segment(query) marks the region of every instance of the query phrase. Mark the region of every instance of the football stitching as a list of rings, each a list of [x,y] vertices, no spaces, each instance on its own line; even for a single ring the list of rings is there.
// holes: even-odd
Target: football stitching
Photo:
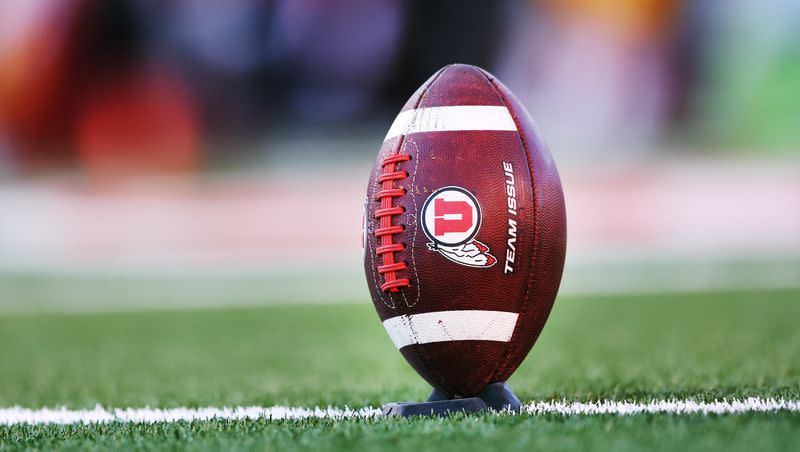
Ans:
[[[439,320],[438,323],[441,327],[444,333],[446,334],[450,341],[454,341],[455,340],[448,330],[444,324],[445,323],[441,320]]]
[[[385,282],[381,285],[381,291],[399,293],[400,288],[410,286],[409,278],[397,278],[397,272],[408,268],[408,264],[403,260],[395,260],[395,254],[404,251],[406,247],[404,243],[395,241],[394,236],[402,233],[406,228],[399,223],[393,226],[392,217],[403,215],[406,211],[405,207],[394,205],[393,200],[407,194],[407,190],[398,188],[394,183],[408,178],[408,172],[399,170],[400,164],[413,158],[410,154],[401,152],[405,142],[405,136],[401,136],[400,140],[394,150],[385,156],[381,164],[382,169],[378,181],[381,189],[374,195],[381,204],[374,216],[380,220],[380,227],[375,230],[376,237],[380,237],[381,242],[375,252],[382,260],[383,264],[377,267],[378,273],[383,276]]]
[[[492,319],[486,326],[483,330],[480,331],[479,335],[477,335],[477,340],[481,340],[480,338],[486,337],[485,336],[486,332],[490,330],[494,325],[500,316],[501,315],[497,314]]]
[[[401,318],[403,322],[403,324],[407,326],[408,330],[411,331],[413,340],[411,345],[415,344],[419,344],[419,337],[412,324],[410,316],[406,315],[402,315]]]
[[[538,197],[534,173],[532,165],[532,158],[526,141],[520,129],[518,118],[515,112],[511,109],[507,100],[500,89],[494,84],[494,79],[490,77],[482,70],[476,69],[489,83],[493,89],[503,102],[511,115],[517,128],[517,134],[522,144],[529,173],[531,180],[533,201],[534,221],[534,227],[533,248],[531,252],[530,270],[527,287],[519,311],[519,317],[522,317],[528,306],[528,301],[533,285],[535,277],[534,266],[536,259],[539,235],[539,220]],[[492,381],[505,372],[512,349],[513,340],[511,339],[508,344],[501,360],[491,377]],[[515,333],[512,330],[512,339]]]
[[[430,365],[429,358],[425,352],[424,345],[418,344],[414,349],[414,351],[419,358],[423,366],[438,378],[438,383],[444,383],[445,380],[437,368]],[[417,111],[427,92],[445,71],[453,66],[450,65],[443,68],[435,75],[431,81],[422,91],[419,98],[413,108]],[[409,323],[409,328],[416,339],[417,335],[413,327]],[[417,289],[419,292],[419,281],[417,278]],[[418,154],[416,163],[418,165],[419,157]],[[418,214],[415,209],[415,215],[419,215]],[[415,219],[418,225],[418,218]],[[415,234],[417,229],[415,225]]]
[[[407,139],[407,142],[413,146],[415,151],[414,160],[414,168],[409,189],[414,207],[413,214],[406,214],[407,218],[413,217],[414,219],[413,223],[414,231],[412,235],[411,254],[411,266],[413,270],[416,283],[415,285],[417,293],[416,299],[413,304],[409,305],[407,299],[406,302],[407,306],[411,307],[415,305],[420,301],[421,295],[421,286],[415,260],[415,252],[418,229],[418,208],[416,198],[414,191],[416,188],[416,177],[419,164],[419,148],[415,141],[411,139]]]
[[[384,297],[384,292],[381,290],[377,272],[377,267],[375,264],[375,247],[370,247],[370,257],[374,286],[382,302],[391,309],[396,309],[394,301],[389,293],[390,304]],[[371,187],[368,202],[371,204],[374,198],[376,188],[378,184],[378,180],[382,171],[377,171]],[[372,227],[369,231],[367,245],[372,237],[374,240],[374,227],[372,224],[375,220],[373,217],[368,222],[368,227]],[[382,161],[384,157],[383,158],[379,152],[379,161]],[[367,213],[372,217],[370,213],[371,209],[367,209]],[[391,149],[387,147],[387,153]]]

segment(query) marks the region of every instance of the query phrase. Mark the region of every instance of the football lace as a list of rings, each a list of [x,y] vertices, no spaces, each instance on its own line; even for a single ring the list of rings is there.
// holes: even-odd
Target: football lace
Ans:
[[[376,210],[374,215],[380,222],[380,227],[376,229],[374,235],[380,240],[380,244],[376,249],[376,254],[382,258],[383,265],[378,266],[377,270],[384,278],[385,282],[380,287],[385,292],[398,292],[400,287],[407,287],[411,285],[407,278],[398,278],[396,272],[407,269],[409,265],[404,261],[395,261],[395,253],[405,250],[405,243],[394,243],[394,235],[402,233],[406,227],[401,224],[392,224],[393,217],[405,213],[405,208],[401,206],[393,206],[393,198],[404,196],[408,192],[403,188],[397,188],[394,182],[407,178],[409,174],[405,171],[400,171],[396,168],[398,163],[411,160],[411,155],[397,153],[387,156],[382,162],[382,172],[378,180],[382,186],[375,196],[375,201],[380,202],[380,207]]]

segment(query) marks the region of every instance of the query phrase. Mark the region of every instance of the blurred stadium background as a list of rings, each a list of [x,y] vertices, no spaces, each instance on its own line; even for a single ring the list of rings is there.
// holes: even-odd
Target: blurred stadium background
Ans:
[[[144,308],[285,302],[368,302],[361,267],[360,224],[367,174],[386,129],[406,98],[436,69],[453,61],[479,65],[493,72],[519,96],[538,123],[561,169],[568,209],[569,250],[563,285],[566,292],[635,292],[800,286],[800,27],[800,3],[795,1],[565,0],[558,1],[232,0],[225,2],[189,0],[10,0],[0,3],[0,311]]]

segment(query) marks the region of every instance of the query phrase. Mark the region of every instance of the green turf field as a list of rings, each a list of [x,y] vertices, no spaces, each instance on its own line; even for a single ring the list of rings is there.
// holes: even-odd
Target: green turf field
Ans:
[[[0,314],[0,406],[92,408],[96,403],[108,407],[181,407],[264,405],[362,407],[392,401],[425,399],[429,390],[395,350],[367,299],[361,304],[318,305],[125,313],[52,315],[42,314]],[[755,395],[800,399],[800,291],[774,291],[631,296],[561,297],[530,357],[509,382],[523,401],[561,399],[570,400],[680,398],[711,399]],[[729,450],[800,449],[800,413],[784,413],[707,416],[698,415],[576,416],[482,416],[408,420],[205,421],[147,425],[123,424],[52,426],[0,426],[0,447],[69,448],[252,448],[348,449],[358,447],[414,449],[456,447],[460,449],[573,447],[623,450],[724,448]]]

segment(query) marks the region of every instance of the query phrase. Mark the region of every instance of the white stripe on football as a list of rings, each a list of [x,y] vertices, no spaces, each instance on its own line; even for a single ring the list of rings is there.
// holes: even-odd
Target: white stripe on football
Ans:
[[[384,321],[383,325],[394,343],[398,349],[408,345],[438,342],[459,341],[491,341],[506,342],[510,341],[518,317],[517,313],[498,311],[474,310],[456,310],[397,316]]]
[[[396,118],[390,128],[384,141],[388,140],[397,136],[415,133],[442,131],[462,131],[473,130],[480,131],[485,130],[516,131],[517,127],[506,106],[497,106],[471,105],[473,106],[447,106],[424,108],[403,111]]]

